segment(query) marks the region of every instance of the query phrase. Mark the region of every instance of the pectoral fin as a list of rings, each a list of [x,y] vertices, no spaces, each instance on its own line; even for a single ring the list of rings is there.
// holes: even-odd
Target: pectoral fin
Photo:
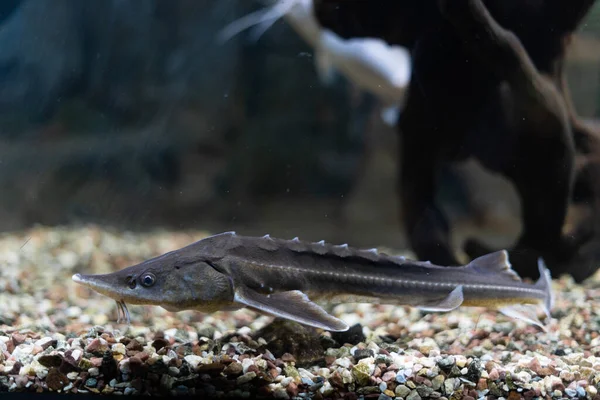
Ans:
[[[463,294],[463,286],[458,286],[448,294],[449,295],[440,301],[432,301],[415,307],[423,311],[436,312],[446,312],[451,311],[457,308],[462,304],[464,299]]]
[[[264,295],[246,287],[237,287],[235,291],[234,301],[254,310],[264,313],[298,322],[306,325],[331,331],[346,331],[349,327],[345,322],[330,315],[318,305],[314,303],[303,293],[299,291],[290,291],[277,293],[269,295]]]

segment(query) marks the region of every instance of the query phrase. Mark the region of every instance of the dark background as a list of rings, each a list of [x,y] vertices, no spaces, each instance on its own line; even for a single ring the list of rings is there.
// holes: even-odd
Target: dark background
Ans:
[[[176,229],[236,230],[242,233],[320,239],[363,246],[405,246],[396,193],[397,139],[395,129],[383,125],[375,102],[340,79],[333,86],[325,87],[317,79],[311,50],[284,21],[279,21],[256,43],[245,33],[222,45],[216,41],[216,33],[228,23],[260,7],[260,3],[247,0],[146,0],[142,1],[3,0],[0,7],[0,231],[20,230],[37,224],[50,225],[93,223],[129,230]],[[455,222],[454,239],[458,242],[468,232],[476,231],[497,245],[511,242],[518,232],[518,202],[510,186],[500,177],[488,175],[471,162],[444,172],[440,194]],[[595,6],[569,51],[568,78],[578,113],[593,119],[600,114],[600,7]]]

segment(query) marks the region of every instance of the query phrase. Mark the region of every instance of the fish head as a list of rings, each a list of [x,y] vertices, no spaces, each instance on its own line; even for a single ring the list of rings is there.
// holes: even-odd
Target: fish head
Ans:
[[[170,311],[179,311],[189,309],[211,312],[221,309],[232,303],[233,299],[233,285],[229,276],[218,271],[210,261],[197,257],[190,257],[180,251],[174,251],[112,273],[93,275],[74,274],[72,280],[119,302],[140,305],[153,305],[160,306]]]

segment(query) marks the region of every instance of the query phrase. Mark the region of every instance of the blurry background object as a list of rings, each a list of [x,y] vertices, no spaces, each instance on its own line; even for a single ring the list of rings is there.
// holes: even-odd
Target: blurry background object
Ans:
[[[248,234],[264,234],[351,243],[360,246],[406,247],[398,211],[396,174],[398,161],[395,130],[382,123],[373,99],[339,79],[325,87],[314,68],[314,51],[285,20],[279,20],[256,41],[243,33],[222,44],[213,39],[225,25],[263,7],[262,3],[246,1],[169,0],[81,2],[76,0],[11,0],[0,4],[0,188],[0,230],[17,230],[36,224],[94,223],[136,230],[164,227],[193,227],[216,231],[235,230]],[[459,242],[474,231],[496,246],[508,245],[519,232],[518,202],[509,183],[486,172],[473,162],[447,169],[440,192],[455,227],[453,240]],[[600,10],[597,4],[579,30],[569,50],[567,69],[569,86],[579,115],[592,119],[600,115]]]
[[[245,29],[252,28],[252,38],[257,39],[280,18],[284,18],[294,29],[314,50],[315,66],[322,82],[328,86],[333,82],[337,74],[341,73],[349,82],[365,92],[374,96],[383,106],[381,113],[383,120],[390,126],[396,125],[410,79],[412,62],[409,51],[401,46],[392,46],[378,38],[357,38],[345,39],[319,25],[314,12],[312,0],[274,0],[272,5],[260,11],[249,14],[227,25],[219,34],[219,41],[224,42]]]

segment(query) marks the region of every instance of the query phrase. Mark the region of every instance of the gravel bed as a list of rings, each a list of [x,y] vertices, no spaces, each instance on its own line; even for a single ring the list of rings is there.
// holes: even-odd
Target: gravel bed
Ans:
[[[0,237],[0,392],[43,392],[130,395],[191,395],[222,398],[295,398],[392,399],[567,398],[600,399],[600,310],[593,301],[600,293],[600,285],[597,276],[580,286],[565,277],[554,281],[556,300],[552,323],[548,333],[495,312],[478,308],[465,308],[449,313],[424,313],[412,308],[379,305],[339,305],[329,308],[333,314],[354,326],[348,332],[332,334],[243,310],[206,315],[196,312],[171,313],[157,307],[130,306],[132,325],[116,324],[116,303],[71,281],[74,272],[93,273],[109,272],[180,247],[209,234],[205,232],[161,232],[142,234],[107,231],[92,227],[50,229],[41,227]]]

